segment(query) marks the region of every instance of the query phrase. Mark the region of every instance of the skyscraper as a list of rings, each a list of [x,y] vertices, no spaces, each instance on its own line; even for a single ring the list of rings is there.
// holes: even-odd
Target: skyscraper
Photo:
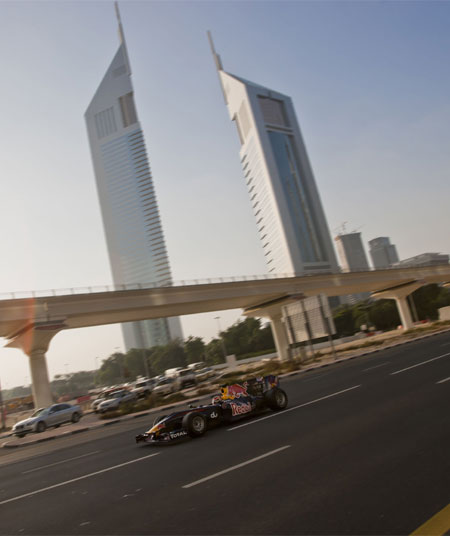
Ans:
[[[120,45],[87,110],[85,116],[112,274],[115,285],[156,283],[162,285],[171,285],[171,275],[169,262],[142,130],[136,112],[129,59],[117,4],[116,9],[119,26]],[[180,318],[151,320],[122,324],[126,349],[143,348],[166,343],[173,338],[182,337]]]
[[[361,233],[357,232],[351,232],[353,233],[341,234],[335,237],[336,244],[341,267],[344,272],[361,271],[367,271],[370,269],[365,251],[363,245],[361,237]],[[367,299],[371,294],[366,292],[349,295],[345,301],[349,302],[350,304]]]
[[[289,273],[301,274],[338,270],[334,249],[318,191],[291,99],[287,96],[224,71],[220,57],[215,50],[209,33],[211,47],[231,120],[235,122],[241,144],[240,155],[246,182],[269,272],[276,274]]]
[[[369,266],[366,254],[363,245],[360,232],[353,232],[351,233],[341,234],[335,237],[336,244],[341,266],[344,272],[361,271],[369,270]]]
[[[374,268],[377,269],[389,268],[391,266],[399,260],[395,245],[390,244],[390,239],[387,237],[379,237],[369,241],[369,251],[372,261]]]

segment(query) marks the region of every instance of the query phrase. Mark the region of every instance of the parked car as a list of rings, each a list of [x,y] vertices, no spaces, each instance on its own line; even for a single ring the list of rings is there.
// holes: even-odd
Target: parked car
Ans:
[[[197,381],[195,372],[189,368],[185,368],[177,371],[177,372],[174,376],[174,386],[175,390],[181,390],[187,387],[191,386],[196,385]]]
[[[205,362],[201,361],[202,362],[197,362],[189,364],[188,367],[189,368],[194,370],[195,371],[199,370],[205,367]]]
[[[107,399],[111,397],[112,393],[116,392],[120,390],[118,387],[113,387],[115,388],[110,388],[103,391],[98,395],[97,399],[94,400],[91,405],[91,409],[96,413],[98,412],[98,408],[100,404],[101,403]]]
[[[153,390],[153,393],[162,395],[166,395],[171,393],[174,392],[174,382],[173,378],[167,377],[168,378],[163,378],[158,381]]]
[[[155,384],[155,380],[153,379],[142,379],[138,381],[137,380],[134,387],[131,392],[135,394],[137,398],[141,398],[149,396],[151,393]]]
[[[23,437],[28,433],[35,432],[39,433],[44,432],[47,428],[52,426],[57,427],[64,423],[70,422],[75,423],[79,421],[83,414],[79,405],[73,405],[66,403],[59,404],[55,404],[46,408],[41,408],[35,411],[30,417],[15,424],[12,431],[13,434],[19,437]]]
[[[110,411],[119,409],[120,406],[126,403],[135,402],[137,398],[136,394],[127,390],[122,390],[111,393],[110,397],[105,400],[99,404],[98,408],[98,412],[103,413]]]
[[[201,382],[211,378],[215,376],[216,374],[214,370],[210,367],[206,367],[199,369],[195,370],[195,374],[196,376],[197,382]]]

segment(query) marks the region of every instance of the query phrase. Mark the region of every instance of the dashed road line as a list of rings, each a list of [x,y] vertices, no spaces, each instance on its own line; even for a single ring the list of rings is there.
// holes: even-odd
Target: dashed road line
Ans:
[[[361,387],[361,385],[357,385],[334,393],[333,393],[311,401],[286,409],[278,413],[274,413],[270,415],[256,419],[251,420],[253,421],[236,426],[227,429],[227,431],[233,431],[243,427],[252,425],[264,420],[280,416],[294,410],[313,404],[326,399],[330,398]]]
[[[362,372],[363,372],[371,370],[384,366],[390,363],[391,362],[384,362],[386,363],[379,364],[365,369],[364,368]]]
[[[159,454],[159,452],[139,458],[98,471],[91,473],[72,479],[53,485],[30,492],[25,494],[1,501],[0,506],[15,501],[35,495],[42,493],[49,490],[53,489],[94,476],[107,472],[144,460],[155,456]]]
[[[444,383],[448,381],[450,381],[450,377],[443,379],[435,383],[439,384]]]
[[[227,473],[233,471],[250,464],[272,455],[282,451],[290,447],[292,445],[287,445],[268,452],[264,454],[246,461],[213,474],[198,480],[182,486],[182,488],[187,489]]]
[[[40,467],[25,471],[22,472],[22,474],[25,474],[37,471],[46,468],[54,466],[74,460],[82,458],[88,456],[96,454],[101,452],[99,449],[98,451],[94,451],[89,453],[74,457],[47,465],[41,466]]]
[[[390,373],[390,375],[395,375],[406,371],[417,367],[431,362],[437,360],[441,359],[450,355],[450,351],[449,353],[444,354],[425,361],[416,364],[397,371]]]

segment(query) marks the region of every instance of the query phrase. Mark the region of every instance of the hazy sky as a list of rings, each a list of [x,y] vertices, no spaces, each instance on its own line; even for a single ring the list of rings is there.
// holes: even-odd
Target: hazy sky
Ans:
[[[450,47],[450,2],[255,2],[171,2],[121,1],[120,6],[132,69],[138,116],[144,129],[174,280],[267,273],[240,165],[238,136],[226,110],[205,33],[210,29],[226,70],[292,96],[332,234],[345,220],[348,231],[359,228],[365,242],[378,236],[389,236],[403,258],[430,251],[449,253],[450,203],[450,72],[447,64]],[[113,2],[14,2],[0,1],[0,63],[3,75],[0,87],[0,166],[2,182],[0,293],[23,290],[82,287],[112,283],[83,114],[119,45]],[[47,354],[50,377],[62,372],[91,369],[123,344],[119,325],[62,332],[55,337]],[[0,349],[0,377],[4,388],[29,382],[28,359],[18,350]],[[207,341],[217,334],[217,314],[223,330],[239,317],[239,311],[183,317],[184,334],[202,336]]]

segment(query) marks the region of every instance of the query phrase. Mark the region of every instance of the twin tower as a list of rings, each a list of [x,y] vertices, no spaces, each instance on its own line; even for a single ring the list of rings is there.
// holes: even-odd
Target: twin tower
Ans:
[[[269,273],[276,275],[303,275],[334,271],[338,268],[329,230],[292,102],[289,97],[224,71],[209,34],[210,42],[220,81],[230,117],[236,125],[241,145],[240,157]],[[142,129],[137,116],[131,79],[131,70],[120,16],[116,3],[116,10],[119,26],[120,45],[85,114],[89,140],[114,284],[119,291],[125,284],[129,289],[149,285],[170,286],[172,281],[169,261]],[[126,349],[143,348],[166,344],[173,339],[183,337],[179,317],[175,317],[122,324]]]

